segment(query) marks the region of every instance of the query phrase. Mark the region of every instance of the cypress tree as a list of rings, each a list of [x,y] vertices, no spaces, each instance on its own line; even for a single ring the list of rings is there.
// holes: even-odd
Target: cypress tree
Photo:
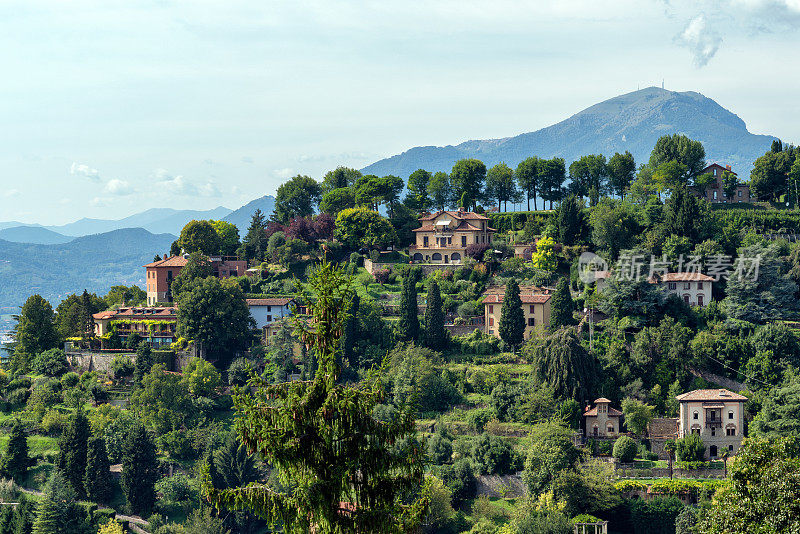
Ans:
[[[79,496],[85,496],[83,481],[86,470],[88,441],[90,433],[89,422],[82,410],[78,409],[71,418],[69,425],[63,432],[59,441],[59,455],[56,466]]]
[[[417,303],[417,292],[416,288],[417,274],[417,268],[412,268],[407,271],[403,279],[399,311],[400,315],[398,323],[398,335],[401,340],[408,341],[414,341],[418,338],[419,332],[419,323]]]
[[[551,306],[550,329],[555,330],[563,326],[575,325],[575,321],[573,315],[575,304],[570,293],[569,286],[567,279],[562,277],[557,284],[556,289],[551,298]]]
[[[58,534],[71,531],[68,527],[75,523],[80,522],[73,505],[75,500],[75,493],[59,470],[54,470],[48,483],[44,498],[39,504],[33,525],[32,534]]]
[[[558,241],[563,244],[568,246],[573,245],[580,239],[583,222],[582,203],[576,195],[571,195],[562,201],[555,214]]]
[[[425,324],[424,341],[426,346],[433,350],[441,351],[446,347],[447,341],[446,332],[444,326],[444,313],[439,286],[436,278],[432,278],[428,288],[428,295],[425,313]]]
[[[31,463],[29,456],[27,438],[21,422],[18,418],[14,423],[12,427],[7,448],[2,460],[2,472],[7,476],[15,480],[18,484],[22,483],[27,474],[27,470]]]
[[[82,328],[82,337],[93,337],[95,324],[93,317],[93,308],[90,297],[86,289],[85,289],[82,295],[81,300]]]
[[[523,312],[519,285],[515,279],[511,279],[507,284],[501,310],[501,314],[498,331],[502,340],[514,349],[522,343],[524,339],[525,325],[524,312]]]
[[[106,503],[111,495],[111,481],[109,469],[110,463],[107,454],[105,439],[98,437],[94,437],[89,440],[87,452],[86,468],[84,478],[84,486],[88,496],[93,502]]]
[[[14,530],[13,529],[13,534],[31,534],[33,525],[35,508],[33,501],[23,495],[19,497],[20,504],[14,509],[14,512],[12,522]]]
[[[121,485],[131,511],[136,514],[148,514],[153,507],[156,498],[154,486],[159,477],[157,457],[155,445],[143,425],[138,425],[131,430],[126,440],[124,448],[122,466]]]
[[[358,295],[354,294],[352,298],[348,312],[349,316],[345,324],[341,344],[342,360],[348,363],[349,367],[353,369],[357,369],[359,364],[357,356],[355,352],[355,344],[358,333],[358,317],[360,302]]]
[[[152,356],[152,351],[150,343],[146,341],[141,341],[136,348],[136,358],[134,368],[134,381],[136,384],[140,384],[143,377],[149,372],[153,365]]]

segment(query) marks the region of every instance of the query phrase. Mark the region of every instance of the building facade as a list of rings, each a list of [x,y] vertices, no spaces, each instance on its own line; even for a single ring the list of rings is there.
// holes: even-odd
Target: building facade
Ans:
[[[148,307],[163,303],[170,303],[174,300],[170,289],[173,280],[178,276],[181,270],[187,263],[189,254],[177,256],[165,257],[165,259],[153,262],[144,266],[146,270],[146,281],[147,301]],[[244,276],[247,271],[247,262],[234,257],[218,256],[210,256],[208,259],[214,274],[218,278],[223,279],[234,276]]]
[[[264,339],[268,339],[270,332],[274,335],[278,330],[269,328],[282,319],[291,315],[292,311],[292,307],[295,303],[294,299],[287,297],[279,297],[279,298],[245,299],[251,316],[255,320],[258,330],[262,332]]]
[[[615,438],[621,433],[622,412],[612,407],[610,399],[604,398],[600,398],[594,401],[594,407],[587,406],[583,416],[585,423],[585,430],[587,438],[598,437]]]
[[[738,450],[744,436],[744,403],[748,398],[725,389],[703,389],[685,393],[676,397],[680,404],[678,423],[678,437],[683,438],[691,434],[699,434],[706,446],[706,456],[712,459],[720,457],[725,450],[734,455]]]
[[[483,215],[466,211],[460,209],[456,211],[439,211],[435,213],[426,215],[420,218],[421,227],[414,230],[415,236],[415,244],[409,246],[409,254],[414,263],[423,263],[458,264],[464,260],[466,248],[470,245],[477,244],[492,245],[492,236],[496,230],[489,226],[489,219]]]
[[[520,296],[525,322],[525,329],[524,338],[528,339],[536,326],[548,327],[550,322],[552,289],[533,286],[520,286]],[[485,332],[499,338],[499,327],[502,305],[504,300],[505,286],[496,286],[488,289],[484,294],[484,300]]]
[[[701,175],[708,173],[712,175],[714,179],[713,183],[701,191],[699,188],[693,186],[690,189],[694,195],[704,199],[712,203],[752,203],[749,186],[745,184],[738,185],[732,198],[726,197],[724,188],[723,177],[723,172],[728,171],[736,175],[732,170],[730,165],[723,166],[715,163],[708,166],[701,171]]]
[[[701,273],[689,272],[680,272],[678,273],[666,273],[662,275],[649,277],[648,282],[658,286],[668,295],[675,294],[690,306],[707,306],[712,300],[712,286],[715,280],[713,277]],[[608,285],[608,281],[614,276],[612,271],[595,271],[594,275],[597,291],[603,291]]]
[[[158,347],[171,344],[176,340],[177,316],[177,309],[173,307],[123,307],[116,310],[109,310],[93,314],[95,334],[98,338],[108,338],[112,333],[116,333],[124,345],[130,335],[136,333],[144,340],[149,341],[154,347]]]

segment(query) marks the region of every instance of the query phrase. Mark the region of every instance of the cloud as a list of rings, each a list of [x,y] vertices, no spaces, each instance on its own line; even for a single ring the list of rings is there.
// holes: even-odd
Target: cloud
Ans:
[[[735,7],[741,7],[745,12],[744,18],[749,24],[751,29],[759,33],[773,33],[777,30],[788,30],[800,28],[800,0],[732,0],[731,4]]]
[[[106,200],[102,198],[98,197],[94,197],[90,202],[91,207],[106,207]]]
[[[273,170],[273,175],[278,178],[283,179],[287,179],[293,176],[295,173],[294,169],[290,168],[282,168]]]
[[[98,170],[90,167],[85,164],[81,164],[73,162],[70,168],[70,175],[82,176],[87,178],[92,181],[96,182],[100,181],[100,174]]]
[[[123,180],[117,179],[112,179],[106,184],[105,188],[105,192],[112,195],[120,196],[124,196],[132,194],[134,190],[128,182]]]
[[[171,175],[166,169],[158,169],[153,173],[158,185],[174,195],[198,197],[218,197],[222,195],[220,188],[213,181],[207,181],[199,184],[186,178],[182,175]]]
[[[709,25],[704,14],[700,14],[691,19],[686,27],[676,38],[676,42],[689,50],[693,57],[693,62],[698,68],[707,65],[710,59],[714,57],[719,48],[722,39],[720,35],[714,27]]]
[[[17,189],[9,189],[4,192],[3,196],[6,198],[12,198],[17,197],[21,194],[19,190]]]

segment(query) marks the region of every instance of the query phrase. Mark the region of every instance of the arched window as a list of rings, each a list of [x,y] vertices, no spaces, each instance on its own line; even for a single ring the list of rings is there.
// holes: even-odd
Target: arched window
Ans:
[[[461,257],[459,253],[453,253],[451,256],[451,260],[454,262],[459,262],[461,261]]]
[[[435,261],[440,261],[442,260],[442,256],[441,254],[437,252],[432,255],[432,260]]]
[[[609,434],[613,434],[614,432],[614,428],[613,424],[609,423],[607,427],[607,433]]]
[[[698,411],[694,411],[693,414],[693,418],[694,420],[698,420],[699,418],[699,413]]]
[[[422,254],[420,253],[415,253],[413,257],[413,261],[416,262],[422,262],[423,260],[424,259]]]
[[[729,436],[736,436],[736,426],[732,424],[728,424],[726,427],[726,435]]]

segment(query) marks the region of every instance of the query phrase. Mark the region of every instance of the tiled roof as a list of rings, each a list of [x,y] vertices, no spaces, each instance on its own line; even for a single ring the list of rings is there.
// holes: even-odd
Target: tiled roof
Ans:
[[[443,214],[447,214],[454,218],[458,219],[473,220],[489,220],[486,216],[472,212],[462,212],[454,211],[442,210],[420,217],[419,221],[428,221],[436,219],[439,216]]]
[[[284,306],[289,303],[294,301],[294,299],[289,297],[282,297],[278,298],[273,298],[251,299],[246,299],[247,306]]]
[[[654,418],[648,425],[648,433],[651,438],[671,438],[676,436],[678,429],[678,418]]]
[[[152,262],[143,266],[147,268],[152,267],[182,267],[186,265],[188,260],[182,256],[171,256],[171,257],[158,261]]]
[[[414,232],[431,231],[429,232],[435,231],[435,227],[433,225],[427,224],[429,225],[424,225],[419,228],[413,230]]]
[[[159,318],[173,318],[177,317],[177,309],[174,307],[123,307],[116,310],[109,310],[93,314],[93,318],[99,320],[109,319],[140,318],[156,317]]]
[[[551,296],[550,294],[521,294],[520,297],[522,304],[541,304],[550,300]],[[502,304],[504,298],[504,294],[490,294],[485,296],[484,300],[484,304]]]
[[[612,407],[608,407],[607,416],[612,417],[619,417],[623,415],[622,412]],[[596,406],[584,412],[583,416],[596,416],[598,415]]]
[[[704,173],[709,170],[715,167],[722,169],[723,171],[728,170],[734,174],[736,174],[735,172],[730,169],[726,168],[726,166],[716,163],[712,163],[702,170],[701,173]]]
[[[594,402],[595,404],[600,403],[611,403],[611,400],[610,400],[606,398],[602,397],[600,398],[595,400]]]
[[[747,397],[737,394],[725,389],[699,389],[676,396],[676,399],[682,402],[687,401],[746,401]]]
[[[713,277],[700,273],[686,272],[681,272],[677,273],[667,273],[663,275],[662,280],[663,282],[686,281],[707,281],[711,282],[715,280]]]

